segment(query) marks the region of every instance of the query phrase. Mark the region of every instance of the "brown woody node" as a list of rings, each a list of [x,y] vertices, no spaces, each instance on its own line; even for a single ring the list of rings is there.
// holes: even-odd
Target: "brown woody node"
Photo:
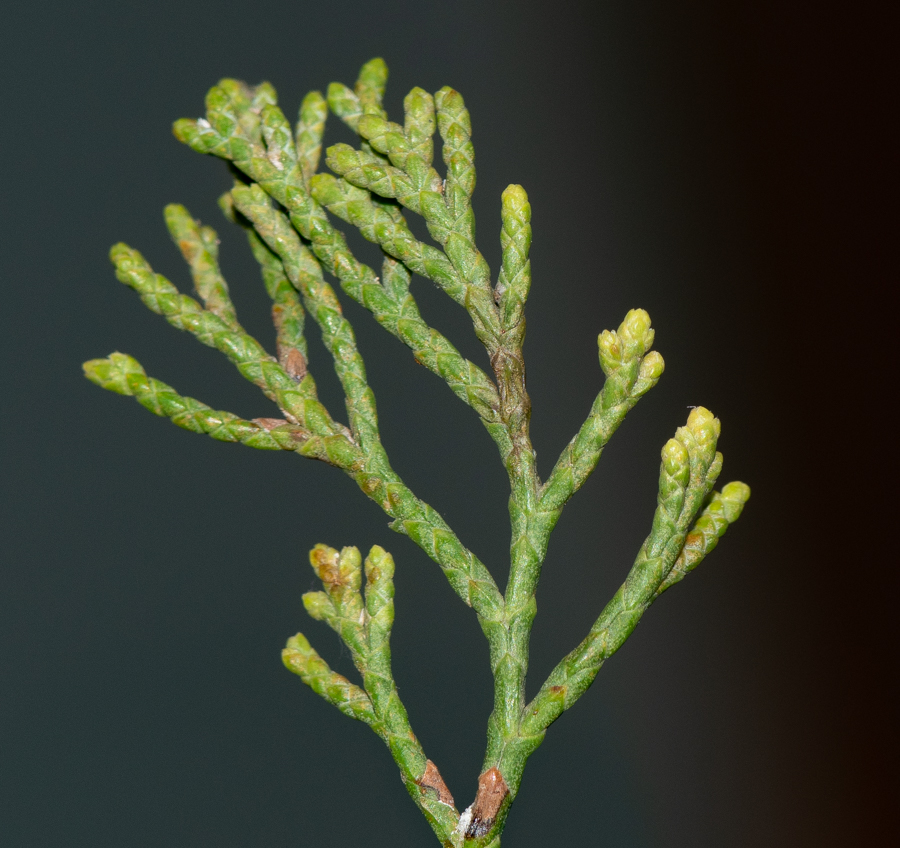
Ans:
[[[509,793],[508,787],[501,773],[495,766],[480,775],[478,789],[475,800],[471,807],[471,818],[465,833],[467,838],[475,838],[485,835],[490,829],[503,802]]]
[[[426,762],[426,767],[422,777],[416,781],[417,785],[424,790],[436,791],[439,802],[451,807],[455,806],[454,799],[435,764],[429,758]]]

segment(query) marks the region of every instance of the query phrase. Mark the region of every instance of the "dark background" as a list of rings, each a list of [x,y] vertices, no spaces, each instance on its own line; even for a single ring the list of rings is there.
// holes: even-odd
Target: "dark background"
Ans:
[[[431,844],[430,830],[408,800],[387,751],[368,729],[343,717],[280,666],[279,649],[301,627],[335,668],[350,668],[335,635],[303,613],[299,596],[314,586],[306,555],[315,542],[386,546],[398,559],[394,669],[414,727],[462,807],[473,798],[491,700],[486,646],[471,612],[450,592],[437,568],[337,471],[315,462],[218,443],[183,431],[81,378],[81,361],[123,349],[182,392],[250,418],[273,410],[219,355],[168,326],[115,280],[105,254],[124,239],[186,291],[190,279],[162,224],[162,205],[176,200],[221,231],[223,265],[246,327],[271,343],[265,296],[242,236],[221,220],[214,199],[229,186],[225,166],[175,142],[172,120],[201,114],[204,92],[222,76],[273,82],[290,117],[307,90],[354,79],[361,62],[381,54],[392,69],[386,104],[395,120],[410,87],[456,86],[471,109],[480,179],[475,201],[481,249],[498,269],[499,193],[511,181],[525,185],[534,208],[533,283],[526,351],[542,475],[581,423],[601,382],[595,337],[637,305],[650,311],[668,368],[659,386],[629,415],[590,482],[566,510],[552,542],[538,597],[529,695],[579,639],[625,574],[651,522],[659,449],[696,403],[710,407],[723,421],[724,480],[745,479],[754,491],[746,512],[709,561],[651,609],[634,635],[531,759],[503,846],[885,846],[897,839],[896,551],[887,484],[897,469],[887,402],[897,373],[888,363],[897,273],[888,278],[887,126],[897,99],[888,93],[887,24],[873,7],[739,2],[625,3],[150,3],[46,3],[6,10],[2,38],[3,96],[3,560],[0,596],[0,841],[5,846],[323,846]],[[401,476],[445,517],[503,584],[508,543],[505,475],[477,418],[345,297],[380,405],[384,441]],[[413,285],[425,315],[476,361],[484,362],[464,313],[421,279]],[[311,328],[311,367],[335,416],[343,413],[327,358]],[[327,140],[350,140],[332,117]]]

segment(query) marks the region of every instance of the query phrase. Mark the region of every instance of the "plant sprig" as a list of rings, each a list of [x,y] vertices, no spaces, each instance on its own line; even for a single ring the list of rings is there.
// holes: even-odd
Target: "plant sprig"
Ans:
[[[342,712],[369,725],[389,746],[407,789],[444,846],[496,847],[528,757],[543,740],[547,728],[588,689],[604,661],[622,645],[652,602],[696,567],[739,516],[750,489],[737,481],[713,491],[723,460],[715,449],[721,425],[707,409],[697,407],[662,450],[658,503],[649,534],[623,583],[580,644],[559,662],[530,703],[524,701],[530,634],[536,611],[535,593],[551,533],[568,499],[584,484],[623,418],[664,373],[647,312],[631,310],[617,330],[599,334],[599,361],[606,379],[582,427],[564,449],[546,481],[540,481],[529,433],[531,408],[524,378],[525,307],[530,289],[531,208],[524,188],[511,184],[500,198],[502,264],[495,283],[477,244],[471,199],[476,180],[470,117],[460,94],[447,86],[433,95],[417,87],[404,98],[404,123],[390,122],[382,104],[388,70],[380,58],[364,64],[354,88],[333,82],[326,98],[314,90],[304,98],[295,128],[290,126],[269,83],[254,87],[226,78],[208,92],[205,118],[175,122],[175,135],[195,150],[230,162],[236,185],[219,200],[226,218],[244,228],[271,300],[277,347],[272,354],[242,328],[217,261],[217,234],[174,203],[166,208],[166,224],[190,267],[199,301],[181,293],[130,247],[116,244],[111,253],[118,277],[168,322],[224,353],[278,408],[281,416],[246,420],[184,396],[147,374],[137,361],[121,352],[84,364],[87,377],[105,389],[133,396],[145,407],[187,429],[262,449],[291,450],[343,469],[391,518],[390,528],[411,538],[441,567],[454,591],[474,610],[488,640],[496,693],[475,801],[460,813],[436,766],[415,738],[391,673],[389,640],[393,619],[393,557],[374,546],[364,563],[357,548],[314,547],[310,561],[325,590],[304,595],[306,612],[332,627],[348,647],[361,679],[361,687],[333,671],[301,633],[291,638],[283,654],[285,665]],[[393,470],[380,438],[376,402],[353,331],[327,274],[477,414],[497,447],[510,481],[510,565],[507,586],[502,593],[488,569],[463,543],[435,510],[417,497]],[[449,340],[423,320],[410,286],[413,274],[427,278],[466,310],[491,362],[491,375],[463,357]],[[307,313],[317,324],[345,397],[347,424],[343,424],[318,399],[304,328]],[[383,251],[381,275],[357,259],[329,215],[351,225]],[[328,110],[358,134],[360,146],[332,145],[324,156],[331,173],[318,172]],[[422,216],[433,244],[416,239],[405,220],[407,212]],[[440,140],[443,175],[435,165],[435,134]]]

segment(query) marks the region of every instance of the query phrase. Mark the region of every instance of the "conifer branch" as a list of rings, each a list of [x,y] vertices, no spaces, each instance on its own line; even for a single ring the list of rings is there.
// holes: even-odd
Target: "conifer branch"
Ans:
[[[750,489],[737,481],[713,492],[723,461],[716,448],[721,425],[708,410],[698,406],[663,449],[656,508],[651,529],[623,583],[579,645],[558,663],[530,704],[525,699],[530,633],[537,610],[535,594],[551,533],[567,501],[584,484],[624,416],[664,373],[647,312],[632,309],[616,331],[604,331],[598,339],[600,365],[606,379],[583,425],[562,452],[546,482],[539,480],[530,433],[531,402],[525,384],[525,309],[531,285],[531,206],[523,186],[511,185],[502,194],[500,209],[502,264],[495,283],[476,243],[471,198],[476,182],[470,116],[460,94],[447,86],[433,95],[417,87],[405,97],[403,124],[391,121],[382,104],[388,72],[381,58],[365,63],[353,88],[337,83],[305,96],[294,128],[282,113],[273,87],[223,79],[207,93],[205,118],[175,122],[175,136],[199,152],[227,160],[236,185],[219,200],[227,219],[243,227],[270,297],[277,341],[274,357],[242,328],[218,261],[218,235],[175,203],[166,208],[166,224],[190,268],[199,301],[181,293],[136,251],[120,243],[111,252],[117,276],[168,322],[221,352],[280,409],[280,417],[243,418],[213,409],[148,376],[137,360],[119,352],[84,364],[86,376],[103,388],[126,395],[185,429],[261,449],[292,451],[340,467],[389,516],[391,528],[412,538],[442,569],[451,587],[476,613],[489,644],[495,706],[488,721],[486,751],[473,803],[460,813],[446,784],[415,738],[392,675],[389,641],[394,615],[393,558],[376,545],[363,563],[357,548],[314,547],[310,560],[324,590],[304,595],[305,610],[340,634],[361,677],[361,687],[335,672],[300,633],[288,640],[283,662],[313,690],[344,713],[368,725],[387,743],[407,789],[445,848],[496,848],[528,758],[542,741],[549,726],[587,690],[605,660],[620,648],[652,602],[701,563],[741,513]],[[380,438],[375,399],[353,329],[326,274],[338,280],[341,290],[363,306],[478,415],[498,448],[510,482],[510,559],[508,584],[502,594],[487,567],[464,545],[436,510],[416,497],[393,470]],[[466,310],[490,360],[493,377],[463,357],[449,340],[423,320],[410,287],[413,273],[429,279]],[[306,313],[316,322],[343,390],[349,427],[337,422],[318,399],[304,329]],[[354,256],[328,215],[350,224],[385,253],[380,276]],[[330,173],[318,173],[328,110],[359,135],[359,146],[333,145],[325,152]],[[422,215],[434,245],[415,238],[403,212]],[[444,176],[435,165],[434,133],[440,137]]]

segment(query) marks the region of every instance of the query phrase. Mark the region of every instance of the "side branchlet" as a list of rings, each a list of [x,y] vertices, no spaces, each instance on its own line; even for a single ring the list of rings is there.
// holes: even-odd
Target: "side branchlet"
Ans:
[[[377,545],[373,547],[363,563],[358,548],[348,546],[339,551],[321,544],[311,550],[310,561],[325,590],[303,595],[304,605],[311,618],[323,621],[337,633],[350,652],[363,684],[361,688],[331,670],[300,632],[291,638],[282,654],[284,664],[316,692],[346,714],[369,725],[388,746],[400,770],[404,784],[439,836],[453,829],[459,818],[453,799],[434,763],[427,759],[410,726],[406,711],[399,697],[392,673],[389,641],[394,618],[394,561],[390,554]],[[365,588],[362,592],[363,570],[365,575]]]

